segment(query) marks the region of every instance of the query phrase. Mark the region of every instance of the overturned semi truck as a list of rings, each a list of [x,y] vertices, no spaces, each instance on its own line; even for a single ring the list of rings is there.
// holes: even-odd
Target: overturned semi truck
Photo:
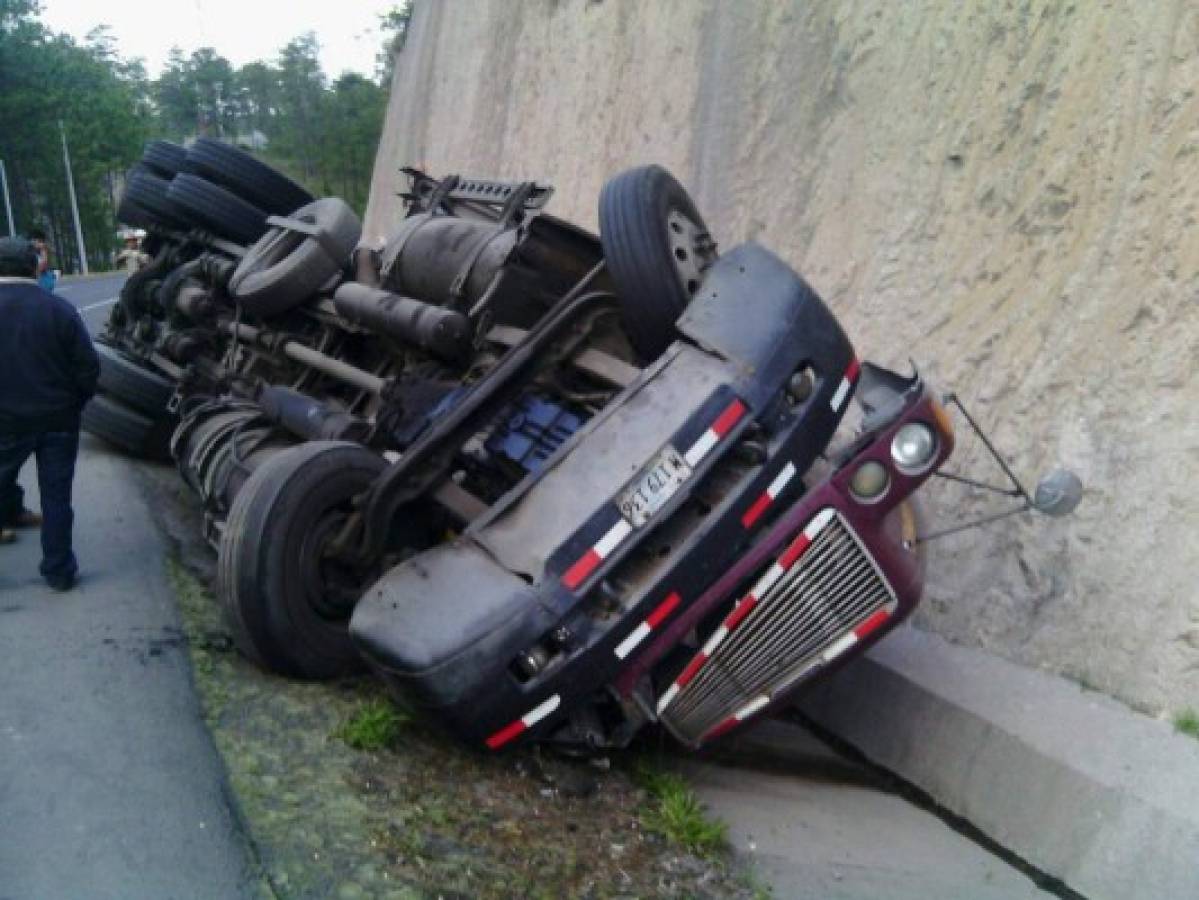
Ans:
[[[407,212],[383,247],[362,246],[355,214],[336,198],[254,195],[263,227],[236,229],[210,207],[206,219],[170,202],[180,176],[237,191],[258,162],[238,151],[201,144],[200,163],[184,150],[159,206],[126,196],[139,224],[152,230],[153,263],[128,282],[105,335],[108,403],[140,402],[144,428],[123,433],[132,452],[170,453],[204,505],[204,532],[219,554],[217,592],[239,650],[262,666],[299,678],[329,678],[366,665],[472,745],[493,750],[531,739],[582,750],[625,746],[646,723],[659,723],[686,746],[700,746],[761,716],[886,635],[916,608],[924,580],[921,514],[913,496],[954,451],[954,431],[945,404],[919,376],[894,373],[860,358],[837,320],[807,283],[771,252],[752,241],[721,253],[686,190],[660,166],[634,168],[607,181],[600,196],[598,237],[547,213],[549,185],[430,176],[410,168]],[[1059,474],[1022,505],[1060,514],[1077,503],[1077,481]],[[238,154],[233,176],[215,170]]]

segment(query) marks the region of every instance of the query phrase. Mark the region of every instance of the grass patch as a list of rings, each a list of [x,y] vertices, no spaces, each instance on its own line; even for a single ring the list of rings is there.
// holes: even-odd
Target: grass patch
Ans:
[[[186,568],[173,554],[166,557],[166,568],[168,581],[178,600],[190,609],[207,604],[209,599],[205,588]]]
[[[1173,723],[1176,731],[1194,738],[1199,739],[1199,713],[1190,707],[1174,715]]]
[[[727,824],[709,817],[694,792],[683,778],[676,774],[662,771],[643,761],[635,770],[638,783],[650,794],[651,804],[641,815],[642,825],[649,831],[660,835],[704,859],[713,859],[728,849]]]
[[[403,726],[409,721],[409,717],[394,706],[387,698],[373,698],[362,703],[356,711],[335,730],[334,736],[353,748],[360,750],[379,750],[391,745],[399,736]]]
[[[752,900],[774,900],[773,891],[771,887],[755,869],[747,869],[743,877],[743,881],[746,887],[750,892]]]

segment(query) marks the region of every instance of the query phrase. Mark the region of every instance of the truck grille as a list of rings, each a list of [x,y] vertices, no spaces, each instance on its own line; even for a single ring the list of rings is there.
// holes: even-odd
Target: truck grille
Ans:
[[[693,744],[709,739],[743,721],[767,705],[771,699],[813,669],[832,660],[885,621],[894,610],[896,597],[856,535],[834,509],[820,511],[728,616],[697,655],[662,696],[659,706],[660,719],[681,739]]]

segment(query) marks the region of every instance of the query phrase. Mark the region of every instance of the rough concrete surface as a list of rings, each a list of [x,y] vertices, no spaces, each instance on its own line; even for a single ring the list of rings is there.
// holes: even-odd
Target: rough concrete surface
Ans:
[[[1006,900],[1050,897],[1028,878],[931,815],[889,791],[876,775],[832,752],[799,727],[767,721],[722,749],[716,761],[691,760],[681,767],[713,815],[728,823],[730,841],[781,900]]]
[[[76,549],[83,579],[73,591],[59,595],[44,585],[37,571],[40,552],[37,531],[22,532],[17,545],[0,547],[0,898],[88,898],[122,900],[137,898],[246,898],[259,896],[256,870],[237,819],[227,801],[223,768],[203,722],[193,690],[180,619],[165,579],[163,541],[134,482],[132,466],[85,435],[76,478]],[[22,476],[31,507],[37,503],[33,465]]]
[[[1174,733],[1168,724],[1129,712],[1115,701],[1057,677],[1020,667],[972,648],[954,647],[937,636],[906,627],[875,647],[870,654],[806,694],[800,705],[807,715],[860,750],[875,763],[896,772],[1005,847],[1092,900],[1135,898],[1170,900],[1199,897],[1199,741]]]
[[[1028,477],[1060,461],[1078,469],[1089,490],[1075,518],[1058,522],[1013,520],[932,544],[932,581],[918,623],[952,639],[1069,676],[1143,708],[1173,710],[1199,704],[1199,540],[1199,420],[1196,416],[1199,160],[1199,6],[1180,0],[1149,3],[1046,0],[823,3],[595,0],[417,2],[409,40],[400,57],[367,218],[367,236],[381,239],[398,215],[399,165],[496,177],[549,179],[559,188],[550,210],[593,227],[602,181],[623,167],[651,161],[667,165],[689,186],[723,246],[754,236],[781,253],[832,303],[864,355],[901,367],[911,355],[937,384],[956,389]],[[941,525],[1003,504],[941,483],[928,490]],[[975,440],[963,439],[952,468],[999,478]]]

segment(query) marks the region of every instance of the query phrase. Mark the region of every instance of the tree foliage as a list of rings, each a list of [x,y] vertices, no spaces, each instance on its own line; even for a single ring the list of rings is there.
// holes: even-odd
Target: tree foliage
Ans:
[[[365,204],[396,51],[402,46],[410,17],[410,2],[400,4],[379,20],[387,40],[379,54],[375,80],[348,72],[331,80],[320,67],[318,36],[305,32],[286,44],[274,60],[252,62],[237,68],[211,47],[186,54],[176,47],[158,78],[149,80],[140,61],[121,60],[107,31],[99,28],[81,42],[47,29],[40,21],[38,0],[0,0],[0,159],[5,161],[18,232],[45,229],[58,253],[54,264],[73,270],[75,251],[58,122],[62,120],[69,144],[83,230],[93,265],[105,263],[114,245],[116,204],[123,173],[137,161],[146,140],[159,138],[185,142],[197,136],[215,137],[240,145],[283,170],[318,195],[340,195],[360,210]]]
[[[0,157],[5,163],[15,222],[19,230],[45,229],[54,247],[61,248],[55,263],[73,267],[75,248],[72,232],[59,121],[69,141],[81,221],[86,234],[96,235],[97,250],[109,248],[116,174],[137,156],[149,130],[151,117],[145,74],[140,64],[123,62],[115,54],[110,36],[102,30],[94,31],[83,44],[45,29],[37,19],[38,5],[30,0],[0,0]]]

